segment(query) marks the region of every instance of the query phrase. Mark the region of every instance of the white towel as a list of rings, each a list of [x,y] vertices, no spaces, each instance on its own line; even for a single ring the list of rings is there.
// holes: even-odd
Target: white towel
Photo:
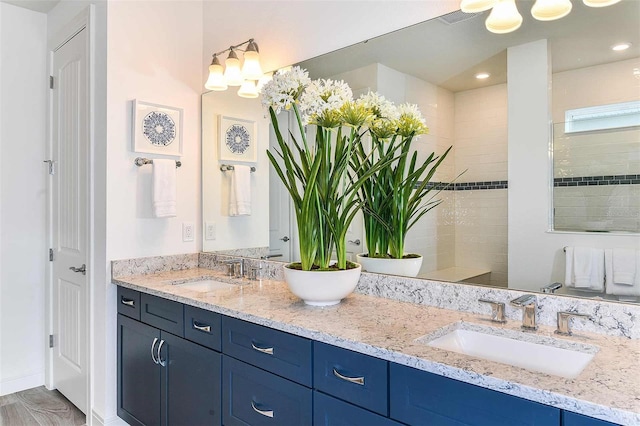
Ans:
[[[176,216],[176,164],[175,160],[165,160],[153,159],[153,209],[155,217],[162,218]]]
[[[635,250],[614,248],[612,253],[613,271],[613,280],[614,284],[632,286],[635,284],[636,276],[636,266],[640,252]]]
[[[604,292],[605,277],[604,250],[600,249],[580,247],[565,247],[566,255],[565,286],[584,290]]]
[[[605,252],[606,285],[606,294],[616,295],[624,297],[633,296],[640,296],[640,261],[636,261],[635,265],[636,267],[634,285],[621,285],[614,282],[614,249],[607,249]]]
[[[229,214],[230,216],[251,215],[251,188],[250,175],[251,171],[250,166],[240,165],[234,165],[234,169],[231,171],[230,188],[230,195]]]

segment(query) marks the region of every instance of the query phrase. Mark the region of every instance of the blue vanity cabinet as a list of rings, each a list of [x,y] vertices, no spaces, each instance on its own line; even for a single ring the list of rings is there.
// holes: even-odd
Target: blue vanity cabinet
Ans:
[[[536,426],[547,426],[560,425],[560,409],[516,397],[408,367],[391,363],[390,368],[390,417],[395,420],[413,425],[430,424],[444,426],[513,426],[517,425]]]
[[[590,417],[576,413],[568,411],[562,410],[562,426],[618,426],[618,424]]]
[[[144,312],[152,313],[152,320],[155,324],[167,322],[171,330],[184,334],[184,330],[176,328],[175,324],[183,324],[183,305],[175,302],[159,298],[150,299],[141,294],[141,321],[137,321],[122,314],[118,314],[118,416],[133,425],[221,425],[221,353],[185,339],[151,324],[144,324]],[[220,346],[220,321],[218,315],[217,328],[203,321],[196,324],[205,330],[195,330],[204,334],[208,341],[214,333]]]

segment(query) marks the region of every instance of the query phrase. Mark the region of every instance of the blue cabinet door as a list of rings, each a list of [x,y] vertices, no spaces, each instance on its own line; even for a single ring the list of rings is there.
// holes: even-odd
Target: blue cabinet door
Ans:
[[[562,411],[562,426],[615,426],[618,424],[590,417],[576,413],[568,411]]]
[[[221,425],[221,354],[165,332],[161,332],[161,336],[164,344],[160,352],[161,361],[165,364],[162,376],[162,404],[163,424],[172,426]]]
[[[390,419],[376,414],[359,407],[350,404],[317,391],[314,391],[314,413],[313,418],[314,426],[401,426],[401,424]]]
[[[117,319],[118,335],[118,369],[117,373],[118,391],[118,405],[117,410],[118,416],[126,421],[131,425],[159,425],[161,421],[160,392],[161,380],[161,367],[152,360],[152,343],[160,341],[160,332],[154,328],[119,314]]]
[[[559,409],[462,382],[397,364],[390,364],[390,417],[398,421],[414,425],[460,426],[560,426],[560,413]]]
[[[384,416],[388,416],[388,361],[318,342],[314,342],[314,388]]]
[[[239,426],[254,425],[303,426],[312,424],[312,390],[300,385],[257,368],[223,354],[223,425],[228,426]]]

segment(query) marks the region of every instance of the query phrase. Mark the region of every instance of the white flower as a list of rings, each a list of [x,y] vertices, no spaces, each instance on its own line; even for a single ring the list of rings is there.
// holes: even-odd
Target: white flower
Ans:
[[[364,102],[367,107],[371,109],[376,118],[381,118],[389,120],[395,120],[399,118],[399,113],[396,107],[392,102],[385,99],[385,97],[375,92],[369,92],[359,98]]]
[[[293,103],[297,101],[304,90],[311,81],[306,70],[296,66],[285,72],[279,71],[273,76],[272,80],[265,84],[262,89],[262,104],[266,107],[273,107],[277,115],[283,109],[289,109]]]
[[[428,129],[426,125],[426,121],[422,115],[416,104],[405,103],[397,107],[400,115],[398,121],[398,133],[404,137],[415,135],[415,136],[428,133]]]
[[[331,110],[335,111],[341,108],[347,102],[352,100],[352,92],[348,84],[343,81],[337,81],[329,79],[319,79],[311,82],[303,92],[299,102],[304,122],[317,122],[317,119],[324,115],[324,113]]]

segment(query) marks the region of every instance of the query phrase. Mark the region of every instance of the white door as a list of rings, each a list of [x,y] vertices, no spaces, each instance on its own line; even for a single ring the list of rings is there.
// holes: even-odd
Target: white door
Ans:
[[[272,165],[270,163],[269,176],[269,232],[270,238],[269,249],[269,256],[275,260],[287,262],[291,261],[291,250],[293,239],[291,224],[291,203],[289,194]],[[289,114],[282,112],[277,116],[280,129],[284,137],[288,134],[289,124]],[[270,125],[269,148],[271,152],[279,151],[278,144],[272,124]],[[278,158],[277,154],[274,155]]]
[[[87,383],[88,301],[87,276],[85,271],[87,262],[88,220],[88,146],[89,142],[88,123],[87,30],[83,29],[53,53],[52,73],[54,80],[52,95],[52,156],[55,166],[52,182],[52,209],[51,213],[53,258],[52,289],[53,347],[52,371],[53,385],[86,415],[88,387]]]

